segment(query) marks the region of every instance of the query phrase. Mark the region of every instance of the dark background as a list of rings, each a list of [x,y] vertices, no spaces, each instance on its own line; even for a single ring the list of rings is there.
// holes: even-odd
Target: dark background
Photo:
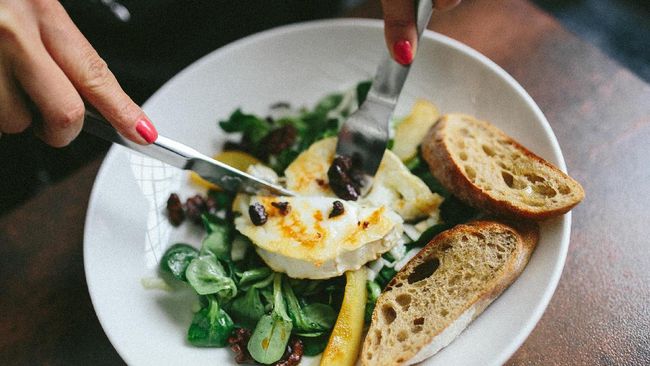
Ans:
[[[167,80],[187,65],[209,52],[238,38],[283,24],[313,19],[334,17],[343,14],[355,1],[312,1],[294,0],[272,1],[256,0],[244,1],[197,0],[190,2],[183,0],[121,0],[117,1],[81,0],[63,0],[62,2],[75,22],[107,62],[127,93],[138,103],[142,103]],[[584,40],[593,44],[646,81],[650,81],[650,0],[533,0],[537,5],[551,13],[562,22],[564,26]],[[0,138],[0,216],[20,204],[43,188],[61,179],[106,151],[110,144],[82,133],[69,147],[58,149],[51,148],[36,139],[29,130],[19,135],[5,135]],[[125,8],[130,16],[126,22]]]

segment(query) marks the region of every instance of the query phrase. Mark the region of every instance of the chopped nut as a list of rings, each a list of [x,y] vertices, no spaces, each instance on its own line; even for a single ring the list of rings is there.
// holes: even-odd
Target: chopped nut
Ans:
[[[333,202],[333,207],[328,217],[331,218],[339,216],[343,214],[344,212],[344,207],[342,202],[337,200]]]
[[[272,202],[271,205],[279,210],[280,214],[284,216],[285,216],[291,211],[291,207],[289,204],[289,202]]]
[[[262,204],[258,203],[254,203],[253,205],[249,206],[249,215],[253,224],[257,226],[260,226],[267,222],[268,217],[265,208]]]
[[[179,226],[183,222],[185,218],[185,214],[181,203],[178,194],[172,193],[169,197],[167,201],[167,208],[168,218],[170,222],[174,226]]]
[[[297,129],[292,125],[286,125],[270,131],[260,142],[260,145],[267,154],[274,155],[278,154],[282,151],[290,147],[295,143],[297,136]]]
[[[205,198],[198,194],[194,196],[189,198],[188,198],[185,204],[185,208],[187,217],[195,223],[199,225],[202,221],[201,218],[202,214],[206,212],[208,208],[206,202]]]
[[[219,205],[216,199],[211,196],[208,196],[205,202],[206,203],[206,207],[208,212],[213,214],[217,212],[219,209]]]
[[[282,358],[273,365],[276,366],[295,366],[299,364],[303,355],[303,345],[302,341],[298,338],[294,338],[290,340],[290,341],[284,354]]]
[[[251,336],[251,330],[243,328],[239,328],[234,331],[232,336],[228,338],[228,342],[232,351],[235,352],[235,361],[240,364],[245,363],[256,363],[248,351],[247,346],[249,340]]]

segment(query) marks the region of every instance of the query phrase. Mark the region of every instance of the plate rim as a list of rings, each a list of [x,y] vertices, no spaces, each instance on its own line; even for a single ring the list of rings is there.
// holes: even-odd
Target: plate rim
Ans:
[[[168,80],[148,98],[142,106],[144,110],[161,94],[166,92],[176,80],[209,62],[215,53],[225,53],[245,46],[249,43],[301,29],[344,26],[345,27],[383,28],[383,21],[379,19],[355,18],[335,18],[320,20],[299,22],[272,28],[241,38],[210,52],[188,65]],[[527,321],[520,329],[512,340],[500,352],[494,363],[500,365],[506,362],[521,346],[538,323],[553,297],[563,271],[569,247],[572,218],[572,213],[568,212],[561,219],[561,238],[559,248],[559,256],[547,282],[541,297]],[[426,29],[422,36],[459,51],[465,55],[478,61],[500,77],[521,96],[540,122],[550,141],[552,150],[557,160],[557,165],[560,170],[567,172],[566,164],[557,138],[544,114],[525,89],[517,82],[515,78],[488,57],[467,45],[445,35]],[[120,148],[112,145],[103,160],[92,187],[85,218],[83,239],[84,273],[92,305],[104,333],[121,358],[128,364],[132,361],[115,336],[108,331],[106,320],[98,309],[95,297],[97,290],[93,290],[96,283],[90,279],[94,277],[87,265],[89,254],[90,233],[88,229],[92,224],[96,209],[97,198],[99,194],[98,185],[105,180],[112,161]]]

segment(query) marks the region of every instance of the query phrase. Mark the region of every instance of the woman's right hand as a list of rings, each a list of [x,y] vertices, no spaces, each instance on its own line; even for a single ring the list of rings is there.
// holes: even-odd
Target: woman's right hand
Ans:
[[[144,144],[151,143],[157,139],[157,131],[145,114],[122,89],[107,65],[77,28],[58,0],[0,0],[0,133],[20,133],[32,123],[35,117],[28,106],[32,104],[37,108],[42,120],[35,128],[36,134],[49,145],[60,147],[69,144],[80,132],[84,117],[84,100],[92,105],[124,136],[137,143]]]

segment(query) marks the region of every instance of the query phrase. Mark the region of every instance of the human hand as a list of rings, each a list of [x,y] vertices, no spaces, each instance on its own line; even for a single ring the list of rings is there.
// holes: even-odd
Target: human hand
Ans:
[[[42,117],[42,122],[36,126],[35,132],[44,142],[56,147],[67,146],[79,133],[83,123],[85,109],[83,99],[94,106],[119,132],[130,140],[142,144],[151,143],[157,139],[157,131],[145,114],[122,89],[107,65],[81,33],[57,0],[0,0],[0,133],[20,133],[30,125],[35,116],[30,112],[29,103],[33,103]]]
[[[415,1],[411,0],[381,0],[384,17],[384,30],[386,43],[394,60],[403,65],[409,65],[413,60],[417,46],[417,32],[415,20]],[[459,4],[461,0],[433,0],[434,7],[439,10],[447,10],[452,8]]]

